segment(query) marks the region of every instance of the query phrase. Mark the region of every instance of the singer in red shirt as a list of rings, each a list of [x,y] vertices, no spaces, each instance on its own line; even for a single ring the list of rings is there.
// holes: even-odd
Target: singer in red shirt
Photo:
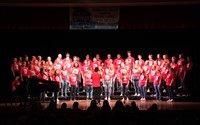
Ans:
[[[99,72],[99,68],[97,66],[94,70],[94,72],[91,77],[92,81],[93,90],[94,96],[93,96],[95,101],[96,100],[97,100],[98,104],[100,104],[100,97],[101,89],[100,85],[101,87],[100,83],[102,76]]]

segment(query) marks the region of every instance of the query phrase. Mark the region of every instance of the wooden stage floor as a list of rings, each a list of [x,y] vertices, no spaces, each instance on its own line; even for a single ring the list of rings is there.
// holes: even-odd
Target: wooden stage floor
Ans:
[[[172,102],[162,101],[148,100],[144,101],[138,100],[130,100],[128,101],[123,102],[125,106],[126,105],[130,105],[132,101],[135,101],[136,103],[136,104],[140,110],[147,110],[153,103],[157,104],[158,110],[196,110],[194,111],[199,110],[200,112],[200,102],[184,101],[176,101]],[[91,102],[91,100],[76,100],[79,104],[79,108],[83,110],[86,110],[90,104]],[[66,103],[68,108],[72,108],[73,104],[76,101],[65,100],[61,100],[57,102],[57,108],[60,108],[63,103]],[[12,103],[12,106],[11,103],[0,103],[0,107],[19,107],[19,102],[15,103]],[[46,101],[41,103],[44,109],[49,105],[50,101]],[[110,100],[109,103],[111,107],[112,108],[115,104],[117,100]],[[103,100],[102,99],[99,106],[100,108],[103,104]],[[29,102],[27,105],[28,109],[30,107]]]
[[[200,102],[173,102],[161,101],[149,100],[143,101],[137,100],[128,100],[130,101],[126,101],[125,100],[124,105],[130,105],[132,101],[135,101],[136,103],[136,104],[140,110],[147,110],[151,105],[155,103],[156,105],[157,103],[158,109],[159,110],[200,110]],[[89,100],[80,100],[76,102],[80,103],[79,104],[80,109],[86,110],[88,106],[89,106],[91,101]],[[57,105],[59,109],[62,104],[63,103],[67,103],[68,108],[72,108],[74,101],[59,101],[57,104]],[[115,104],[117,100],[112,100],[110,101],[109,102],[109,103],[111,107],[112,108]],[[48,103],[43,103],[43,105],[44,107],[48,106]],[[100,104],[101,102],[100,108],[103,104],[103,100],[101,100],[101,101]]]

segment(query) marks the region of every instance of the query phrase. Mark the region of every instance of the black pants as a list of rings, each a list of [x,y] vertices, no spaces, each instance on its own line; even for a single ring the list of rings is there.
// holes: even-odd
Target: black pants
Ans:
[[[99,104],[100,102],[100,100],[101,96],[100,98],[101,91],[101,87],[94,87],[93,90],[94,97],[93,95],[95,101],[96,100],[97,100]]]
[[[20,105],[22,105],[26,106],[27,100],[28,100],[29,90],[29,81],[27,77],[23,76],[23,82],[21,82],[20,88],[21,94],[21,98]],[[22,104],[23,103],[25,104]]]
[[[70,100],[76,100],[77,91],[77,87],[75,86],[71,86],[70,89]]]

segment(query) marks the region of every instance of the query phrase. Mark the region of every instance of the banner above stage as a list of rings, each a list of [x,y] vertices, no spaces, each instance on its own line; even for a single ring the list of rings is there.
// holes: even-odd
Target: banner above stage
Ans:
[[[69,13],[70,11],[70,30],[78,29],[118,29],[119,15],[120,8],[118,7],[88,7],[90,8],[84,7],[71,7]]]

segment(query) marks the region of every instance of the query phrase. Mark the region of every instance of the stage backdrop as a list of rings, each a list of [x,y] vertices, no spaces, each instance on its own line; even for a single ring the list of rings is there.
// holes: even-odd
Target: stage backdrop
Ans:
[[[118,29],[119,15],[120,8],[118,7],[93,7],[89,8],[83,7],[71,7],[69,12],[70,22],[70,30],[78,29]]]

